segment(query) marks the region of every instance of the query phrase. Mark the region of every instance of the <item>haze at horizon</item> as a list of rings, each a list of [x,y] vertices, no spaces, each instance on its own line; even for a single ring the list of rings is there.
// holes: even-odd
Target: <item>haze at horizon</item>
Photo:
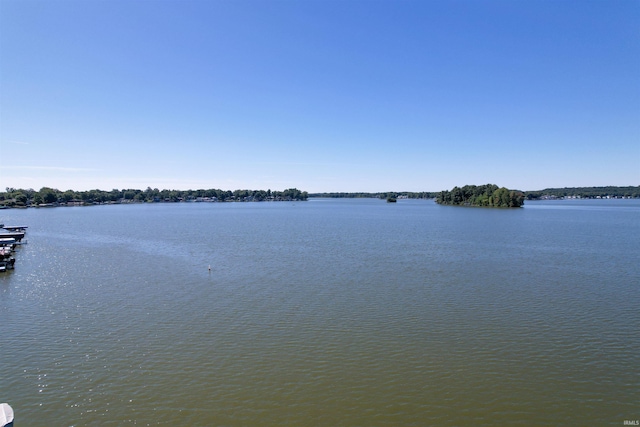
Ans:
[[[299,189],[310,192],[440,191],[457,185],[490,183],[523,190],[550,188],[640,184],[640,3],[634,1],[490,2],[295,1],[134,1],[58,2],[1,0],[0,11],[0,187],[77,189],[146,188]]]

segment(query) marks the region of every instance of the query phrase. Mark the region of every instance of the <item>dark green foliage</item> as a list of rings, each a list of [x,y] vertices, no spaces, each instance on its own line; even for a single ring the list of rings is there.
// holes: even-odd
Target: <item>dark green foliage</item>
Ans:
[[[524,194],[519,191],[510,190],[504,187],[500,188],[496,185],[492,184],[480,185],[482,186],[468,185],[461,188],[456,186],[450,191],[443,191],[436,197],[436,202],[440,204],[465,206],[494,207],[506,208],[511,207],[519,207],[523,205],[524,201]]]
[[[42,202],[40,203],[51,204],[57,202],[58,198],[58,191],[51,188],[45,187],[44,187],[37,193],[40,195]]]
[[[24,206],[27,202],[28,200],[27,195],[20,192],[15,195],[15,201],[17,205]]]
[[[291,188],[293,189],[288,189],[283,191],[281,196],[280,197],[284,198],[286,200],[305,200],[309,197],[308,196],[307,192],[302,192],[295,188]]]

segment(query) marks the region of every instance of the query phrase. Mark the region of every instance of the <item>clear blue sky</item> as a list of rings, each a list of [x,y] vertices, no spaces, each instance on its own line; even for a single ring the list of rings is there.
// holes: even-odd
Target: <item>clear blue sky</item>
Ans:
[[[525,191],[565,186],[640,185],[640,1],[398,0],[251,0],[247,1],[131,0],[0,0],[0,188],[117,189],[127,188],[192,189],[202,188],[282,190],[293,186],[305,191],[438,191],[458,185],[491,183]]]

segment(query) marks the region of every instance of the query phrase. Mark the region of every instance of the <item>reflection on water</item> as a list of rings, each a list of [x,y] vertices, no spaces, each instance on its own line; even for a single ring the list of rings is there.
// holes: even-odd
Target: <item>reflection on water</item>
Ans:
[[[466,209],[439,206],[427,201],[401,201],[393,205],[375,200],[313,200],[305,203],[198,204],[111,206],[4,212],[3,222],[29,224],[29,244],[21,248],[15,272],[0,276],[0,323],[5,345],[0,366],[0,400],[11,403],[21,426],[60,425],[345,425],[616,425],[639,418],[640,314],[639,270],[640,204],[636,201],[535,202],[517,210]]]

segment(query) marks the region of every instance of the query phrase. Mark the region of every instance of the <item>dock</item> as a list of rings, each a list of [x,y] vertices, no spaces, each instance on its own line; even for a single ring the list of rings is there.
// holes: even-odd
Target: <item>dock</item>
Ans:
[[[5,226],[2,224],[2,231],[0,231],[0,272],[4,272],[10,269],[14,269],[16,260],[14,254],[17,246],[21,244],[22,239],[25,237],[27,226]]]

